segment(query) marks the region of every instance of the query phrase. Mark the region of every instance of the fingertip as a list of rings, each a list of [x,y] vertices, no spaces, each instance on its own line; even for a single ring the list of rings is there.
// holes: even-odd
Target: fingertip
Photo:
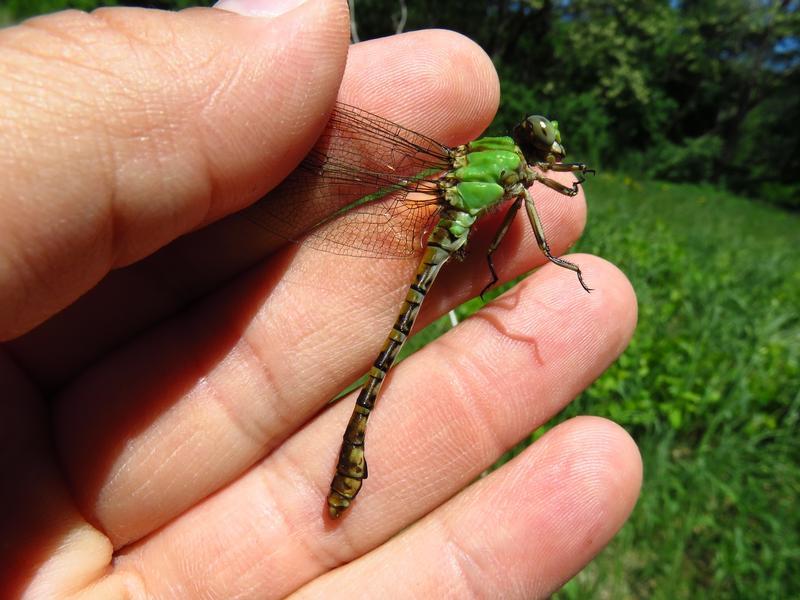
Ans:
[[[564,444],[563,451],[574,455],[584,466],[584,474],[587,485],[595,489],[600,502],[614,508],[620,521],[627,517],[635,504],[641,485],[643,469],[640,451],[630,434],[618,424],[608,419],[594,416],[578,416],[557,427],[560,442]]]
[[[642,482],[642,463],[639,451],[629,434],[617,424],[599,417],[577,417],[561,424],[550,430],[514,462],[510,463],[509,475],[515,470],[525,472],[518,475],[520,489],[513,507],[504,507],[506,512],[515,515],[520,529],[538,540],[534,549],[536,569],[528,569],[529,583],[545,595],[553,592],[588,563],[613,537],[624,524],[636,504]]]
[[[638,319],[638,305],[635,291],[629,279],[616,265],[600,257],[588,254],[569,255],[569,260],[579,265],[585,279],[592,289],[589,300],[594,320],[598,322],[612,325],[618,333],[618,341],[614,348],[615,352],[621,353],[632,338]]]
[[[628,278],[616,265],[600,257],[589,254],[569,254],[561,257],[578,266],[586,283],[593,290],[589,294],[583,289],[574,273],[556,264],[547,263],[533,275],[520,283],[519,293],[531,296],[538,303],[571,322],[577,319],[583,324],[578,331],[574,327],[561,329],[563,335],[569,333],[576,336],[582,333],[592,336],[589,338],[569,339],[570,344],[580,345],[582,340],[594,348],[615,357],[621,353],[630,341],[636,326],[638,311],[636,294]]]
[[[607,419],[590,416],[580,416],[561,424],[546,434],[553,436],[551,458],[560,470],[565,467],[571,475],[561,481],[563,496],[557,510],[563,520],[563,544],[585,550],[585,561],[602,548],[623,525],[637,502],[642,482],[642,464],[640,452],[633,439],[622,427]]]
[[[449,145],[464,143],[483,132],[495,115],[499,101],[499,80],[493,64],[481,47],[465,36],[451,31],[433,29],[413,32],[356,44],[351,49],[342,87],[342,98],[347,102],[366,109]]]

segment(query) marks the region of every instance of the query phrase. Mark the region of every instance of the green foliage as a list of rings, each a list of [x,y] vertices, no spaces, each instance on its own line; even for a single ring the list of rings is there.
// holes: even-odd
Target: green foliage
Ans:
[[[568,3],[565,12],[566,19],[558,22],[557,60],[563,57],[572,57],[563,63],[559,96],[565,96],[576,91],[591,90],[609,115],[613,115],[614,135],[618,152],[630,147],[639,149],[661,137],[677,105],[657,82],[665,70],[665,63],[673,53],[665,51],[673,41],[677,15],[667,2],[599,2],[595,0],[582,0]]]
[[[766,422],[777,422],[796,398],[800,381],[800,280],[795,249],[800,247],[800,220],[719,192],[714,187],[641,183],[626,177],[622,181],[602,175],[590,183],[592,214],[588,231],[578,248],[605,256],[620,266],[631,277],[640,299],[640,326],[631,348],[587,396],[589,405],[608,404],[607,415],[621,422],[635,424],[654,434],[668,429],[691,437],[707,431],[710,412],[743,431],[756,430]],[[634,380],[635,390],[627,387]]]
[[[800,212],[800,182],[790,183],[785,184],[772,181],[764,181],[756,184],[758,184],[755,193],[756,196],[774,204]]]
[[[786,135],[787,127],[794,132],[793,124],[800,123],[800,80],[777,91],[752,110],[744,120],[741,127],[741,141],[731,156],[730,168],[725,176],[730,187],[788,208],[800,209],[800,141],[796,136]],[[761,158],[766,155],[768,160]]]
[[[720,137],[713,134],[708,134],[693,138],[688,138],[677,144],[666,141],[637,156],[630,156],[625,166],[625,170],[630,173],[643,173],[649,177],[671,181],[708,181],[713,177],[715,160],[721,151],[723,142]]]

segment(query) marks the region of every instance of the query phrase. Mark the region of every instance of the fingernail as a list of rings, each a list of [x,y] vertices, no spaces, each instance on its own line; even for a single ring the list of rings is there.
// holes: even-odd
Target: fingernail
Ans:
[[[219,0],[213,7],[246,16],[273,17],[283,14],[303,4],[306,0]]]

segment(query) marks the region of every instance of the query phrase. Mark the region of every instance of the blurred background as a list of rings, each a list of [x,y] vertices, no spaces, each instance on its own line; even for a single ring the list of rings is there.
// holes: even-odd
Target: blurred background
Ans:
[[[502,105],[490,133],[505,133],[524,115],[535,111],[559,120],[571,158],[592,164],[600,173],[586,184],[590,212],[586,233],[574,250],[602,255],[622,268],[633,282],[640,302],[640,322],[632,344],[619,360],[549,426],[579,413],[611,417],[631,433],[641,448],[646,472],[642,496],[630,520],[612,544],[556,596],[563,598],[800,598],[800,436],[797,429],[800,416],[800,2],[743,0],[555,1],[479,1],[350,0],[354,42],[432,26],[456,30],[478,42],[493,59],[502,81]],[[172,10],[211,2],[172,1],[126,2],[79,0],[0,0],[0,25],[9,25],[34,15],[69,8],[89,10],[99,6],[128,5]],[[408,352],[434,338],[450,325],[443,319],[416,336]],[[502,458],[507,461],[543,432],[537,431]],[[482,304],[475,299],[457,310],[463,318]]]

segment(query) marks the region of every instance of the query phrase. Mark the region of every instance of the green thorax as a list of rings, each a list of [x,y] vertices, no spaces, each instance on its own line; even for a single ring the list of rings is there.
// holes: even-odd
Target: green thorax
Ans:
[[[456,149],[453,162],[453,169],[448,175],[448,184],[445,196],[451,205],[476,217],[480,216],[489,209],[506,198],[510,189],[521,182],[526,183],[528,179],[528,169],[523,155],[511,137],[484,137]]]

